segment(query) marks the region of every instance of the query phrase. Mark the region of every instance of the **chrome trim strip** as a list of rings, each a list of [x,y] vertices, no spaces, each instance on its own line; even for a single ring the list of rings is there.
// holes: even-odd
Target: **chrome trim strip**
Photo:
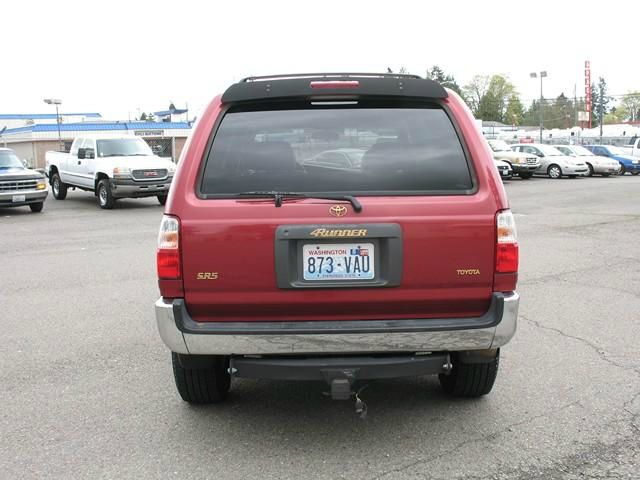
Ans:
[[[223,335],[183,333],[177,327],[174,314],[173,303],[160,298],[155,304],[156,318],[161,338],[170,350],[178,353],[231,355],[229,354],[281,354],[304,353],[332,353],[448,351],[470,350],[496,348],[505,345],[513,336],[516,330],[519,296],[516,292],[504,297],[504,308],[501,320],[496,327],[461,330],[418,332],[324,334],[320,333],[298,334],[254,334],[250,335],[230,334]]]

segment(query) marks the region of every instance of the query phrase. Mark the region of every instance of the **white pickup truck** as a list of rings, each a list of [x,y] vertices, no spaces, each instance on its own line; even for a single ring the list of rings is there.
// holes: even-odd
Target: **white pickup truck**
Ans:
[[[630,155],[636,157],[640,157],[640,136],[633,136],[626,145],[619,147],[623,150],[625,154]]]
[[[99,206],[104,209],[112,209],[116,199],[156,196],[160,204],[164,205],[175,170],[175,164],[170,160],[156,156],[142,138],[131,136],[114,136],[106,137],[85,136],[74,139],[69,153],[50,151],[46,152],[46,169],[55,199],[62,200],[66,198],[68,187],[94,192],[98,199]]]

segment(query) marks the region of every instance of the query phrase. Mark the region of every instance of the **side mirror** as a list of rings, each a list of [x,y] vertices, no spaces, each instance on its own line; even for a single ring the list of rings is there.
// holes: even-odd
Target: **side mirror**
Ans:
[[[86,148],[85,151],[85,158],[90,159],[96,158],[95,157],[95,152],[93,148]]]
[[[535,154],[537,155],[535,156],[537,156],[541,158],[545,157],[544,156],[544,154],[540,152],[539,152]]]
[[[86,149],[84,148],[79,148],[77,154],[78,159],[85,159],[86,157]]]

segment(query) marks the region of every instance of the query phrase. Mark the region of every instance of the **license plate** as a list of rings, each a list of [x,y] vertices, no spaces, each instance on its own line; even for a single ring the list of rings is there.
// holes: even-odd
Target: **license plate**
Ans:
[[[371,243],[349,243],[345,244],[309,244],[303,245],[303,278],[308,281],[327,280],[371,280],[375,278],[375,246]]]
[[[508,174],[509,174],[507,170],[502,170],[501,173],[502,176],[508,176]]]
[[[12,202],[15,203],[21,202],[25,202],[26,198],[26,196],[24,195],[13,195],[12,198]]]

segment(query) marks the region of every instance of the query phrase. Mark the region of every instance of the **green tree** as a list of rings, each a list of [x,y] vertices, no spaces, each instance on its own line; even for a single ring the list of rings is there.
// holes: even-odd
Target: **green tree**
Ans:
[[[144,111],[140,116],[140,121],[147,121],[147,115]]]
[[[508,99],[506,111],[504,117],[504,123],[515,125],[520,125],[524,118],[524,107],[518,96],[514,92]]]
[[[484,94],[480,95],[483,92],[479,89],[473,94],[477,95],[477,107],[474,112],[476,117],[485,120],[503,122],[505,121],[508,100],[513,95],[517,95],[515,88],[511,82],[504,76],[500,75],[493,75],[488,80]],[[473,83],[467,86],[470,92],[474,92],[475,87]],[[482,78],[478,86],[483,87],[485,84]]]
[[[591,94],[592,100],[592,127],[599,126],[602,119],[607,112],[608,114],[608,105],[612,98],[607,95],[607,85],[605,79],[599,76],[598,85],[592,84]],[[602,102],[602,108],[600,107]]]
[[[620,103],[621,107],[625,109],[628,115],[625,119],[634,122],[640,121],[640,91],[629,92],[624,95]]]
[[[463,95],[462,90],[455,80],[454,76],[450,74],[446,74],[439,66],[435,65],[430,69],[426,73],[426,78],[428,78],[438,82],[443,86],[452,90],[464,98]]]
[[[468,84],[463,87],[463,93],[467,103],[476,117],[478,117],[478,112],[482,98],[486,95],[490,81],[490,77],[482,75],[475,75]]]

